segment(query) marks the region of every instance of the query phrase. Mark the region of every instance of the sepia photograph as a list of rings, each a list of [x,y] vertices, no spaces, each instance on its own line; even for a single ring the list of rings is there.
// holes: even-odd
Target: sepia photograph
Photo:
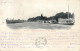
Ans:
[[[80,51],[80,0],[0,0],[0,51]]]
[[[24,1],[20,2],[22,1],[17,1],[15,2],[19,2],[14,4],[18,4],[14,6],[14,9],[19,9],[14,12],[17,12],[13,14],[16,14],[14,16],[16,17],[11,16],[13,17],[8,17],[4,20],[6,20],[6,24],[9,28],[16,29],[23,29],[21,28],[28,29],[70,29],[75,23],[75,15],[74,10],[75,12],[74,8],[72,11],[72,5],[68,2],[71,2],[69,0],[65,0],[61,2],[57,1],[54,0],[55,1],[51,2],[52,0],[48,2],[50,3],[47,4],[47,2],[41,0],[40,2],[40,0],[38,1],[36,0],[32,2],[33,1],[25,2],[25,0]]]

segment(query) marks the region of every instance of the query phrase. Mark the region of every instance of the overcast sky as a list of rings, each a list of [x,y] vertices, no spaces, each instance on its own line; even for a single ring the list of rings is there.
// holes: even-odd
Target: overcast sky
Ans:
[[[2,18],[1,19],[5,18],[9,18],[20,19],[27,19],[31,17],[35,17],[41,15],[41,13],[45,16],[49,16],[47,17],[52,16],[53,16],[57,13],[60,12],[64,11],[62,12],[67,12],[68,10],[68,5],[69,3],[70,12],[75,12],[76,10],[77,8],[78,10],[79,4],[79,0],[0,0],[0,14]]]

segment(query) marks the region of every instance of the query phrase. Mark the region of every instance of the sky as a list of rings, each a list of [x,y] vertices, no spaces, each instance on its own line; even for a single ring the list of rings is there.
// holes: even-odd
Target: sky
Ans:
[[[75,12],[77,8],[77,10],[80,8],[78,8],[80,4],[79,5],[80,0],[0,0],[0,18],[3,19],[9,18],[10,19],[23,19],[27,20],[29,18],[39,16],[42,14],[45,16],[50,17],[51,16],[55,16],[56,13],[63,12],[67,12],[68,10],[68,3],[69,5],[69,12],[73,13],[74,12]]]

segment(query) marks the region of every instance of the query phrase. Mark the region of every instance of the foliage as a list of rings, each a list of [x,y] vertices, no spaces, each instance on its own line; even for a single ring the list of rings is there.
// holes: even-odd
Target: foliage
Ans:
[[[41,16],[33,17],[34,18],[30,18],[26,21],[31,21],[44,20],[50,20],[55,19],[58,23],[58,18],[68,19],[68,14],[69,16],[69,18],[74,18],[74,13],[72,14],[69,12],[63,13],[65,12],[62,12],[58,13],[54,16],[47,17],[42,15],[41,13]]]

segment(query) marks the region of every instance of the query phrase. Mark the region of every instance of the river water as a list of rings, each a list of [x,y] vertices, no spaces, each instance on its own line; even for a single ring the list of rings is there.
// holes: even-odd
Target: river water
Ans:
[[[7,24],[8,27],[14,29],[69,29],[73,26],[71,25],[67,25],[57,24],[45,23],[32,22],[25,22],[23,23],[19,23],[11,24]]]

